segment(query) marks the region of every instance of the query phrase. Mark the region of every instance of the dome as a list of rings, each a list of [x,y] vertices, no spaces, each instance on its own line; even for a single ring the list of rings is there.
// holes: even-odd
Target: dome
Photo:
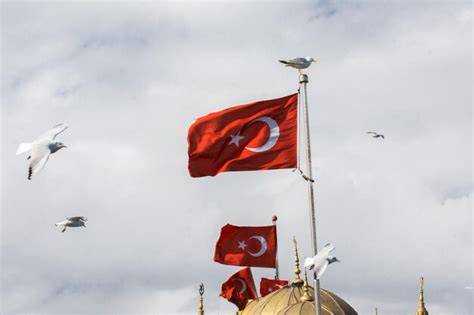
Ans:
[[[276,314],[280,315],[293,314],[299,314],[303,315],[308,314],[315,314],[315,309],[314,302],[308,301],[301,302],[301,298],[304,294],[304,287],[293,285],[284,287],[262,298],[249,302],[244,310],[238,313],[240,315],[272,315]],[[357,315],[357,313],[348,303],[332,292],[320,288],[321,306],[323,315]],[[310,296],[312,296],[314,292],[313,287],[308,287]]]

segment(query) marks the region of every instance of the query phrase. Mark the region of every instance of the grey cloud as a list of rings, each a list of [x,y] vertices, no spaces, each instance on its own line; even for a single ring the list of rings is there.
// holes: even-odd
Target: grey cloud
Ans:
[[[228,106],[286,95],[297,90],[297,74],[278,65],[277,59],[311,54],[321,61],[310,69],[309,95],[315,178],[319,244],[332,241],[342,262],[325,274],[322,284],[351,303],[361,314],[373,312],[375,305],[386,315],[413,312],[416,308],[419,275],[426,276],[426,305],[432,314],[470,314],[473,308],[469,289],[472,266],[472,108],[472,62],[470,6],[462,4],[326,4],[258,3],[209,4],[133,3],[24,3],[2,3],[2,199],[2,233],[1,252],[2,314],[28,313],[196,313],[198,283],[206,283],[206,310],[210,313],[233,313],[234,307],[217,296],[222,282],[238,268],[212,263],[213,247],[222,224],[257,225],[269,223],[273,212],[279,216],[279,248],[282,277],[293,278],[292,235],[299,239],[301,256],[310,254],[306,183],[289,170],[222,174],[214,178],[191,179],[187,173],[186,131],[194,118]],[[44,171],[32,182],[26,181],[26,160],[13,155],[19,142],[30,140],[58,122],[67,122],[71,127],[60,137],[69,148],[52,156]],[[79,212],[90,218],[87,230],[72,230],[62,234],[53,227],[55,221]],[[376,142],[364,133],[373,129],[386,134],[385,142]],[[271,269],[255,269],[255,278],[274,275]],[[337,10],[330,18],[310,19],[325,10]],[[66,309],[70,302],[82,302],[77,310]]]

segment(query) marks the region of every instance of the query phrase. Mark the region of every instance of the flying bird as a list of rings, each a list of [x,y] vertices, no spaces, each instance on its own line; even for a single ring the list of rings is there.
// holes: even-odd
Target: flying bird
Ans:
[[[31,177],[36,174],[39,173],[49,159],[50,154],[54,153],[61,149],[66,147],[63,143],[55,139],[57,136],[68,128],[67,124],[62,123],[55,126],[51,129],[43,134],[36,140],[30,143],[21,143],[16,153],[18,155],[28,152],[27,160],[31,160],[30,161],[28,172],[28,180],[31,180]]]
[[[304,58],[297,58],[290,60],[279,60],[279,61],[287,66],[292,67],[298,69],[301,75],[302,71],[300,70],[308,68],[313,62],[315,63],[318,61],[310,57],[306,57]]]
[[[368,134],[372,134],[372,137],[375,138],[380,138],[384,139],[384,135],[380,134],[379,134],[376,132],[375,132],[370,131],[366,133]]]
[[[77,216],[73,217],[70,217],[66,219],[67,220],[61,222],[55,223],[55,226],[60,226],[64,227],[62,231],[60,232],[65,232],[67,227],[82,227],[80,226],[86,227],[85,223],[87,220],[87,218],[82,216]]]
[[[309,267],[310,271],[314,267],[317,279],[321,279],[320,278],[327,268],[328,265],[335,262],[340,262],[337,258],[329,254],[336,248],[331,244],[329,243],[324,246],[324,248],[317,253],[317,255],[312,258],[306,258],[304,265],[304,267]]]

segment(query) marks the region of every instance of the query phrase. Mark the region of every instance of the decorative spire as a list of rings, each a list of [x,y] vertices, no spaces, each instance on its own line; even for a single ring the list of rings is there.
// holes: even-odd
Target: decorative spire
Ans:
[[[300,277],[300,274],[301,272],[299,268],[299,259],[297,246],[297,242],[295,236],[293,239],[295,250],[295,274],[296,276],[292,283],[292,285],[297,286],[301,286],[303,285],[303,281]]]
[[[307,271],[305,267],[304,276],[304,284],[303,288],[304,294],[300,297],[300,301],[303,302],[309,301],[308,302],[314,301],[313,297],[310,295],[309,290],[307,276]]]
[[[424,302],[424,292],[423,294],[424,278],[422,277],[420,277],[420,284],[419,299],[418,308],[416,313],[414,314],[417,315],[428,315],[428,312],[425,307]]]
[[[202,284],[200,284],[199,291],[200,297],[200,301],[198,311],[198,315],[204,315],[203,297],[204,291],[204,285]]]

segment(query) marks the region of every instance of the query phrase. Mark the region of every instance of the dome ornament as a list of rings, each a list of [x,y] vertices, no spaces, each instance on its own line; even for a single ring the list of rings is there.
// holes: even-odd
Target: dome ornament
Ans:
[[[424,278],[422,277],[420,277],[420,284],[419,295],[419,299],[418,308],[415,314],[416,315],[429,315],[429,314],[425,307],[424,300],[424,294],[423,290],[424,282]]]
[[[198,311],[198,315],[204,315],[203,297],[204,291],[204,285],[201,283],[199,287],[200,301]]]
[[[314,299],[311,295],[309,291],[307,275],[307,271],[305,267],[304,274],[304,283],[303,288],[304,294],[300,297],[300,301],[303,302],[310,302],[314,301]]]
[[[299,258],[297,245],[297,241],[295,237],[293,237],[293,239],[295,250],[295,269],[294,271],[296,276],[292,283],[293,286],[301,286],[303,285],[303,281],[300,277],[300,274],[301,272],[299,268]]]

